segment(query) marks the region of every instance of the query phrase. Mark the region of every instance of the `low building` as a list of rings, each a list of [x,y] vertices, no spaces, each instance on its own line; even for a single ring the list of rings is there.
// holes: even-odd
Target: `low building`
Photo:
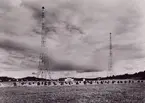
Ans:
[[[72,78],[67,78],[66,77],[65,82],[73,82],[75,80]]]

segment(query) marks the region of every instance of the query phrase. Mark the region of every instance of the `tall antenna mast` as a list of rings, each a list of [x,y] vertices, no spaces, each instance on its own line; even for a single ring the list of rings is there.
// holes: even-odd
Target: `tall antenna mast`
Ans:
[[[48,66],[47,64],[48,62],[46,58],[45,50],[46,46],[45,48],[46,41],[46,37],[45,26],[45,9],[46,8],[42,7],[42,16],[41,14],[42,20],[42,24],[41,39],[41,51],[42,49],[39,59],[39,63],[37,77],[40,78],[38,77],[47,79],[47,75],[48,75],[50,80],[51,80],[50,71],[49,73],[48,69],[47,65]]]
[[[110,32],[110,39],[109,52],[109,57],[108,70],[108,76],[111,76],[112,74],[112,34]]]

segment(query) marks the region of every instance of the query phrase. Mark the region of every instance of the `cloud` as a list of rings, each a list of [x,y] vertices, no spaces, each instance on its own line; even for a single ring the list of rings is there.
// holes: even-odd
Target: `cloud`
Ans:
[[[32,13],[26,8],[22,6],[21,7],[19,3],[18,2],[19,6],[14,5],[12,4],[17,4],[17,2],[15,1],[12,2],[11,0],[6,0],[8,1],[2,0],[1,0],[2,4],[1,5],[3,6],[0,6],[2,9],[3,13],[1,13],[0,24],[0,32],[6,34],[4,35],[15,36],[25,35],[29,35],[33,34],[31,32],[32,27],[33,29],[33,25],[35,25],[35,21],[33,20],[31,16],[32,16]],[[4,3],[4,8],[3,5],[3,1]]]
[[[139,40],[144,37],[140,32],[139,28],[143,27],[141,21],[143,17],[140,6],[139,2],[135,0],[128,1],[124,0],[110,0],[109,2],[105,0],[63,0],[59,1],[51,0],[27,0],[17,1],[17,7],[14,2],[6,1],[9,3],[6,3],[2,0],[0,4],[3,4],[2,10],[6,14],[1,15],[0,22],[0,47],[8,51],[10,50],[18,52],[22,55],[27,54],[31,54],[25,58],[28,58],[29,56],[33,59],[30,55],[36,54],[37,56],[40,51],[40,47],[41,19],[41,7],[45,5],[46,13],[46,26],[47,38],[46,36],[47,44],[46,42],[48,61],[51,57],[59,66],[57,66],[52,70],[57,71],[67,71],[90,72],[103,71],[108,68],[109,42],[109,33],[111,32],[112,34],[114,65],[122,60],[136,59],[140,58],[144,58],[144,52],[143,45],[140,45]],[[26,59],[26,61],[31,63],[25,63],[24,68],[36,68],[36,61],[33,61]],[[62,65],[61,62],[65,62],[67,64]],[[15,58],[19,59],[16,54]],[[9,56],[13,59],[14,57]]]
[[[25,53],[25,50],[29,50],[28,49],[27,45],[25,48],[24,45],[18,43],[8,40],[4,40],[2,41],[1,39],[0,43],[0,47],[8,50],[20,51],[24,51]]]
[[[9,52],[9,56],[2,62],[1,63],[5,65],[7,65],[7,67],[5,67],[5,70],[11,70],[15,69],[14,70],[18,69],[19,71],[19,67],[17,67],[17,66],[19,63],[21,68],[22,66],[22,69],[28,68],[28,67],[32,69],[34,69],[38,68],[38,64],[37,64],[38,62],[40,51],[37,51],[36,48],[31,47],[30,45],[24,44],[17,42],[15,42],[11,40],[8,40],[4,39],[6,40],[1,40],[0,43],[0,47]],[[94,67],[94,69],[83,67],[76,66],[68,63],[61,63],[54,61],[53,58],[52,58],[46,54],[45,56],[46,58],[45,57],[46,65],[45,63],[46,68],[47,68],[52,71],[71,71],[86,72],[95,71],[99,71],[101,70],[96,70]],[[47,67],[50,67],[50,60],[51,62],[53,61],[54,67],[50,68]]]
[[[40,51],[39,48],[33,47],[30,45],[29,45],[26,43],[18,41],[14,41],[13,39],[9,39],[3,38],[4,39],[0,39],[0,48],[2,48],[10,52],[13,51],[14,51],[25,54],[32,54],[30,55],[34,54],[34,56],[37,52],[37,54],[41,52]]]

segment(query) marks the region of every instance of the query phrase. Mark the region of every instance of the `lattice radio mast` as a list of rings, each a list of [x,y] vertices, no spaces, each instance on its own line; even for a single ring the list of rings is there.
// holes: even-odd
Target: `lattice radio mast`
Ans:
[[[39,63],[37,76],[38,78],[42,78],[49,79],[47,77],[48,75],[50,80],[51,80],[50,71],[47,69],[50,69],[46,66],[50,66],[46,63],[48,63],[48,61],[45,54],[45,50],[46,46],[45,48],[46,41],[46,37],[45,26],[45,9],[46,8],[42,7],[42,15],[41,16],[42,20],[42,24],[41,37],[41,51],[42,49],[39,59]]]
[[[110,39],[109,52],[109,57],[108,70],[108,76],[111,76],[112,74],[112,62],[113,64],[112,59],[112,34],[110,32]]]

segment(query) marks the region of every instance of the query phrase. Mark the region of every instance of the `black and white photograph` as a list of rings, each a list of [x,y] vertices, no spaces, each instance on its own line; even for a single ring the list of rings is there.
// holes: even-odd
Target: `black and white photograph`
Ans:
[[[0,0],[0,103],[145,103],[145,0]]]

